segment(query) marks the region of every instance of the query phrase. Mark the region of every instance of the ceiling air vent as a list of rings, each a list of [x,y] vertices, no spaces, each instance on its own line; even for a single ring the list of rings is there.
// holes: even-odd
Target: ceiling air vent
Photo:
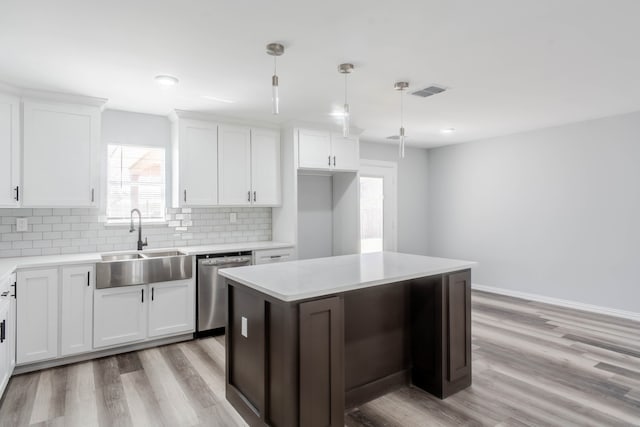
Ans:
[[[424,98],[429,97],[443,92],[447,89],[446,88],[434,85],[428,87],[411,93],[412,95],[419,96]]]

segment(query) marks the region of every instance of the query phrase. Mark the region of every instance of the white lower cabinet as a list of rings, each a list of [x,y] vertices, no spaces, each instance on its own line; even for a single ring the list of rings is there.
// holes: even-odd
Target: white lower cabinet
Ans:
[[[94,265],[85,265],[83,266],[61,267],[61,319],[60,328],[61,342],[60,355],[65,356],[91,351],[92,347],[93,319],[93,293],[95,286]]]
[[[58,268],[50,269],[19,271],[17,277],[16,297],[17,301],[17,351],[16,356],[18,364],[40,361],[54,358],[58,356]]]
[[[149,303],[149,322],[148,327],[149,337],[156,337],[184,332],[194,331],[195,321],[195,284],[193,280],[183,280],[170,282],[158,283],[150,285],[151,299]]]
[[[11,277],[4,283],[0,283],[0,290],[3,294],[0,294],[0,397],[1,399],[15,367],[16,341],[15,333],[16,331],[16,325],[15,300],[9,290],[15,281],[15,277]]]
[[[95,290],[94,295],[94,348],[98,348],[137,342],[150,338],[193,332],[195,327],[195,283],[193,279],[179,281],[163,282],[145,285]]]
[[[147,285],[139,285],[96,290],[94,294],[94,347],[98,348],[139,341],[145,339],[147,334],[147,314],[148,306],[145,302],[147,290]]]

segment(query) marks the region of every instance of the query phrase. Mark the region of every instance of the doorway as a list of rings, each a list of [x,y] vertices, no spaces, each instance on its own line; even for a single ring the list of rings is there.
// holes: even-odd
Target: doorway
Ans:
[[[362,160],[360,170],[360,241],[361,253],[367,253],[385,251],[397,251],[397,163],[393,162],[369,160]]]

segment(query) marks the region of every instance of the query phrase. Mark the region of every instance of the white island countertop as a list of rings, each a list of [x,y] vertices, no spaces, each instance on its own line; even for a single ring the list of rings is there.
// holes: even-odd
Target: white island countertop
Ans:
[[[430,257],[392,252],[378,252],[380,253],[358,254],[330,257],[224,269],[220,270],[219,274],[227,278],[285,302],[289,302],[413,279],[468,269],[477,266],[476,262],[460,260]]]

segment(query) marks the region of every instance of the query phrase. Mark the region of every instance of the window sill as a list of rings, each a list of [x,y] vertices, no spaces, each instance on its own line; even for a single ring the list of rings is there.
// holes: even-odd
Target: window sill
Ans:
[[[130,220],[125,220],[123,221],[109,221],[104,223],[104,226],[108,228],[130,228]],[[143,227],[146,226],[167,226],[169,221],[165,220],[148,220],[142,219],[142,223]],[[134,221],[134,227],[138,225],[137,217]]]

